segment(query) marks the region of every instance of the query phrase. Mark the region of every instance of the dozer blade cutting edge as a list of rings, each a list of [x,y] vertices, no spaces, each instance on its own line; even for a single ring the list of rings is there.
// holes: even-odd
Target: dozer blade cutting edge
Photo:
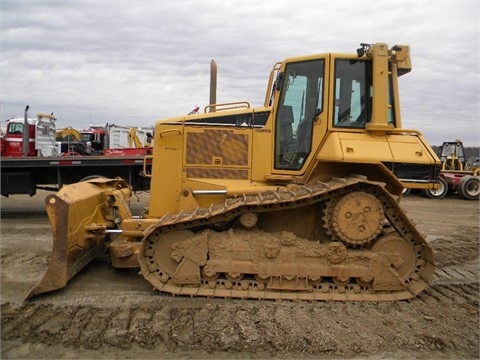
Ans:
[[[46,210],[52,227],[53,247],[49,266],[44,276],[28,294],[26,300],[36,295],[63,288],[71,278],[80,271],[92,260],[105,254],[106,248],[103,241],[106,228],[116,227],[112,216],[108,213],[111,205],[115,200],[112,191],[121,189],[128,200],[131,190],[123,180],[96,179],[90,181],[82,182],[62,188],[56,195],[50,195],[46,197]]]

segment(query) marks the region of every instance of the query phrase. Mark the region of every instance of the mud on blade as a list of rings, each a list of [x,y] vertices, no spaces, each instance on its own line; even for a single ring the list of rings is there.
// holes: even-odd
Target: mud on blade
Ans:
[[[131,190],[123,180],[96,179],[91,181],[78,183],[64,187],[55,195],[46,196],[46,210],[52,227],[53,247],[50,262],[46,273],[36,286],[28,294],[26,299],[44,293],[65,287],[68,281],[86,266],[92,260],[96,257],[101,257],[105,252],[104,238],[106,229],[116,227],[112,217],[109,213],[110,209],[109,204],[115,201],[110,191],[122,189],[128,197]]]

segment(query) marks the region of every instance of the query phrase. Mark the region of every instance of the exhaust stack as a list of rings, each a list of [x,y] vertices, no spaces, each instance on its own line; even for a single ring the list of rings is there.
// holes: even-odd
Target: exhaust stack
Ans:
[[[217,101],[216,99],[217,85],[217,65],[214,59],[211,60],[210,69],[210,105],[215,105]],[[210,112],[216,112],[216,107],[214,106],[210,106],[209,111]]]

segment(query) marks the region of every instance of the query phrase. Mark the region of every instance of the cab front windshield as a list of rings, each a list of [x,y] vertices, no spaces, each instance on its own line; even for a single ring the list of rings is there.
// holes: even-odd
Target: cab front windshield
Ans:
[[[281,82],[281,91],[278,109],[276,117],[275,142],[275,169],[296,170],[301,169],[310,153],[312,145],[312,131],[315,118],[323,111],[324,59],[319,59],[288,64],[286,68],[277,81]]]
[[[8,129],[7,133],[10,134],[22,134],[23,132],[23,126],[25,126],[21,123],[11,123],[8,125]]]

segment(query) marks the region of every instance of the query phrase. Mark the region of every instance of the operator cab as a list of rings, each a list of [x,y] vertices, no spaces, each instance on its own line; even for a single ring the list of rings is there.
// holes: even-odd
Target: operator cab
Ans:
[[[388,71],[388,79],[382,80],[381,85],[386,87],[387,96],[377,99],[378,104],[376,124],[372,124],[373,109],[373,70],[374,64],[370,57],[357,58],[339,54],[327,54],[304,60],[293,60],[287,63],[284,70],[277,75],[275,89],[279,90],[278,101],[278,109],[276,113],[275,146],[275,155],[274,168],[278,170],[290,170],[297,171],[303,169],[304,165],[312,150],[316,148],[328,129],[337,132],[362,132],[369,131],[373,127],[390,130],[400,126],[400,122],[396,118],[398,113],[396,108],[394,92],[394,81],[392,71]],[[318,140],[314,135],[314,126],[323,122],[319,119],[324,119],[329,125],[321,128]],[[329,70],[333,62],[332,76]]]

